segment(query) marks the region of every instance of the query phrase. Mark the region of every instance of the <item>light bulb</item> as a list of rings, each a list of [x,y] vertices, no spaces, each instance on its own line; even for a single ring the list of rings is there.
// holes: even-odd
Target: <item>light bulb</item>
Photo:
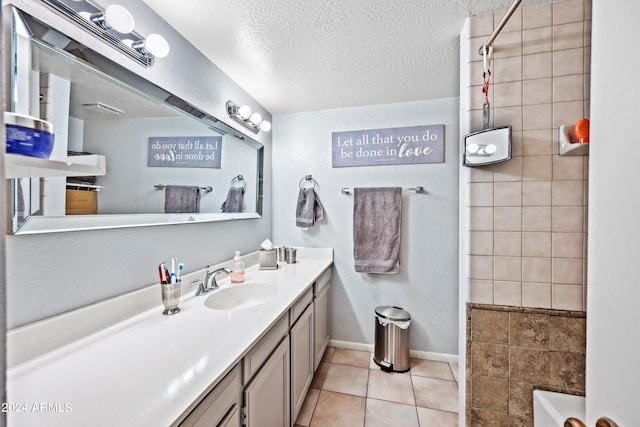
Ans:
[[[252,116],[249,117],[249,121],[255,125],[259,125],[260,124],[262,120],[262,115],[256,112],[250,115]]]
[[[246,105],[242,105],[237,109],[237,113],[243,120],[247,120],[252,114],[252,111],[250,107]]]
[[[467,150],[468,153],[473,154],[477,153],[479,149],[479,147],[477,144],[473,143],[468,145]]]
[[[486,146],[485,151],[488,154],[493,154],[496,152],[497,148],[495,144],[490,144]]]
[[[144,49],[154,56],[160,58],[164,58],[169,54],[170,48],[168,43],[161,35],[157,34],[150,34],[145,40]]]
[[[268,132],[270,131],[272,127],[270,122],[266,120],[265,120],[261,122],[259,126],[260,130],[265,131],[263,132]]]
[[[135,23],[134,18],[128,10],[122,6],[114,4],[107,7],[103,13],[92,15],[91,21],[99,25],[105,29],[112,29],[120,33],[125,34],[129,33],[134,30]]]

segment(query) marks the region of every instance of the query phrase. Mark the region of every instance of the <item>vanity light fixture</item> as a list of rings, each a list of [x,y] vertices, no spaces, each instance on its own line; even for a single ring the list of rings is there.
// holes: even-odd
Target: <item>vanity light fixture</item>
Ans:
[[[268,120],[263,120],[261,114],[252,111],[250,107],[246,105],[239,106],[229,100],[226,105],[229,117],[240,123],[255,133],[257,133],[261,130],[267,132],[271,130],[271,124]]]
[[[103,29],[108,30],[112,29],[122,34],[126,34],[133,31],[135,24],[134,18],[128,10],[124,7],[116,4],[111,4],[102,12],[100,12],[90,15],[89,20]]]
[[[169,54],[169,45],[165,38],[158,34],[149,34],[146,38],[134,31],[135,21],[131,13],[123,6],[116,4],[112,4],[104,8],[92,0],[41,0],[44,4],[67,19],[146,67],[152,66],[155,58],[163,58]]]

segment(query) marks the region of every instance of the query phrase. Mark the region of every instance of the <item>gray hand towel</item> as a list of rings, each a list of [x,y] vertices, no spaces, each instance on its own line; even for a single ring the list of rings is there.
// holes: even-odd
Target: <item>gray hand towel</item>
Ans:
[[[300,188],[296,210],[296,226],[298,227],[307,228],[313,226],[317,222],[323,219],[324,215],[324,211],[318,196],[313,187]]]
[[[165,213],[200,213],[200,187],[193,186],[167,185],[165,188]]]
[[[243,201],[244,188],[242,187],[233,186],[229,189],[226,200],[223,203],[221,207],[222,212],[226,212],[230,213],[242,211]]]
[[[354,212],[353,221],[355,271],[364,273],[393,274],[399,273],[399,266],[401,231],[401,218],[402,190],[399,186],[392,188],[354,188]]]

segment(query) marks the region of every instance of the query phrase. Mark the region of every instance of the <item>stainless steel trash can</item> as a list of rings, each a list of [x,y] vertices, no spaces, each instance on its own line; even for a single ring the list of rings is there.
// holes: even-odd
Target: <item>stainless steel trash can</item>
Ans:
[[[375,331],[374,354],[374,362],[381,367],[383,371],[404,372],[409,371],[410,367],[409,362],[409,329],[411,318],[410,313],[398,307],[386,306],[380,306],[375,308]]]

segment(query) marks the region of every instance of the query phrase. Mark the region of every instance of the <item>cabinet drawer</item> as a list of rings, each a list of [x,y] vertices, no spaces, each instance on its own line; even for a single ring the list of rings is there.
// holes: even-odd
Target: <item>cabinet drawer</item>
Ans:
[[[313,289],[309,288],[293,305],[290,309],[290,326],[293,326],[297,320],[300,316],[313,300]]]
[[[318,278],[314,284],[314,295],[317,296],[323,291],[325,287],[329,285],[332,275],[332,268],[330,267],[322,273],[322,275]]]
[[[199,427],[223,425],[230,426],[239,424],[240,420],[241,395],[242,391],[240,369],[240,365],[236,366],[198,405],[186,418],[180,425],[180,427]]]
[[[245,356],[243,360],[244,368],[244,384],[247,384],[252,377],[260,368],[280,342],[288,333],[288,317],[286,313],[271,328],[264,337],[259,340]]]

